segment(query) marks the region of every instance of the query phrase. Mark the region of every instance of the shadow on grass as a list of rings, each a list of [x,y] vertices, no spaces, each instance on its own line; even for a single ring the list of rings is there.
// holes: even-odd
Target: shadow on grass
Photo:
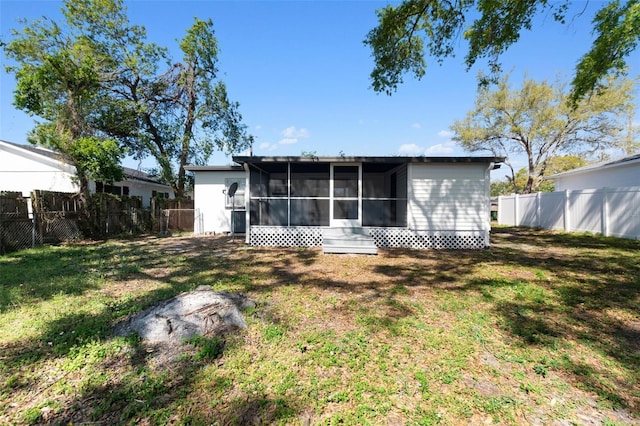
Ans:
[[[152,416],[154,423],[163,423],[162,416],[172,417],[171,406],[178,400],[183,399],[199,370],[212,362],[204,349],[199,350],[206,356],[168,362],[165,373],[154,371],[156,361],[149,347],[133,339],[113,336],[112,329],[117,322],[156,303],[203,284],[215,285],[226,279],[232,283],[238,278],[238,271],[226,267],[228,262],[223,258],[203,252],[190,256],[183,252],[148,247],[144,241],[130,241],[125,245],[109,243],[103,246],[64,247],[20,252],[3,258],[3,299],[5,311],[22,306],[33,314],[40,303],[64,303],[64,297],[80,296],[91,297],[87,292],[95,292],[98,302],[91,307],[91,314],[79,306],[82,311],[74,312],[61,306],[60,311],[69,311],[46,322],[37,335],[14,342],[0,342],[2,368],[0,377],[10,393],[27,392],[33,401],[61,383],[68,398],[44,417],[38,404],[21,410],[14,419],[30,423],[61,423],[95,421],[116,424]],[[55,365],[60,377],[42,377],[40,372],[29,366]],[[126,286],[143,279],[158,283],[151,291],[145,291],[131,287],[129,293]],[[204,280],[191,280],[190,275],[214,267],[214,271]],[[114,284],[124,288],[114,295],[102,294]],[[37,268],[39,264],[45,273],[38,274],[37,270],[22,274],[23,268]],[[215,350],[218,356],[225,352],[223,343]],[[19,277],[13,283],[6,280],[8,276]],[[70,383],[65,380],[70,377],[74,378]],[[62,300],[52,300],[61,295]]]
[[[483,264],[488,267],[493,264],[521,271],[526,269],[535,271],[535,275],[528,278],[472,278],[459,290],[480,292],[504,321],[504,329],[525,345],[546,346],[553,354],[559,342],[579,342],[616,361],[628,371],[637,372],[640,368],[640,323],[629,324],[618,318],[620,312],[624,315],[635,315],[640,304],[640,242],[631,240],[576,234],[557,234],[552,232],[520,228],[503,228],[495,231],[491,252],[494,260]],[[638,404],[637,393],[638,377],[629,377],[627,381],[617,383],[605,374],[598,364],[567,357],[560,364],[560,368],[571,375],[582,387],[597,394],[613,408],[632,407]],[[500,295],[502,288],[506,288],[512,292]],[[513,297],[509,300],[503,299],[509,295]]]
[[[110,299],[97,314],[72,313],[49,323],[41,335],[10,346],[3,344],[3,362],[19,371],[19,366],[64,358],[92,342],[112,340],[111,330],[116,321],[160,301],[205,284],[217,290],[242,291],[265,297],[280,290],[340,296],[341,303],[326,307],[350,315],[373,333],[384,330],[394,334],[400,321],[415,313],[421,296],[429,291],[476,294],[502,319],[501,327],[518,344],[553,349],[560,339],[585,342],[632,372],[640,370],[640,324],[630,324],[603,314],[608,308],[637,313],[640,290],[640,243],[634,241],[501,227],[493,233],[491,249],[474,251],[389,250],[376,257],[339,257],[342,267],[329,270],[319,249],[252,249],[223,240],[193,240],[184,248],[179,245],[150,249],[144,241],[117,245],[63,248],[49,252],[22,252],[0,258],[0,268],[10,268],[16,281],[3,279],[2,308],[49,299],[61,294],[78,295],[101,289],[105,280],[123,283],[125,292]],[[132,371],[128,377],[111,377],[80,390],[56,421],[94,420],[124,422],[146,415],[158,416],[156,423],[166,422],[192,385],[203,362],[168,370],[165,375],[149,375],[149,357],[143,346],[134,345],[134,353],[126,355]],[[298,408],[295,400],[270,399],[260,395],[232,400],[209,414],[184,414],[195,423],[207,423],[216,418],[239,424],[245,421],[276,422],[293,416]],[[624,395],[634,395],[638,378],[620,384],[604,382],[599,367],[571,357],[563,359],[558,366],[586,389],[595,392],[615,407],[631,404]],[[164,286],[128,297],[125,286],[138,280],[152,280]],[[17,376],[11,380],[16,389],[25,389],[34,384]],[[42,272],[20,275],[19,269],[40,267]],[[268,320],[276,324],[287,323],[282,314]],[[482,276],[496,268],[501,270],[498,276]],[[500,291],[512,291],[514,297],[506,300]],[[35,290],[32,294],[24,290],[26,282]]]

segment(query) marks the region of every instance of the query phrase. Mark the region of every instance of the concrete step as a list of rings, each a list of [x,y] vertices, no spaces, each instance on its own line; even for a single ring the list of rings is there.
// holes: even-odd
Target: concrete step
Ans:
[[[323,253],[343,253],[366,254],[377,254],[377,248],[372,237],[366,231],[361,228],[330,228],[323,230]]]

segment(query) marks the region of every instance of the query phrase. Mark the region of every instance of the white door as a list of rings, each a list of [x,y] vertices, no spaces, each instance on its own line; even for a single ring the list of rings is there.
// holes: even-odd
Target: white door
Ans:
[[[361,193],[362,169],[360,164],[350,164],[340,163],[331,165],[330,182],[331,199],[330,210],[331,219],[330,224],[331,227],[360,227],[362,223],[362,213],[361,215],[362,204]]]

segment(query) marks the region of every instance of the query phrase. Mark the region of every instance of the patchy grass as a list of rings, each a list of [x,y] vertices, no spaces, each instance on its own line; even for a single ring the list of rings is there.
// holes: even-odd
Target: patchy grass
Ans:
[[[19,424],[66,423],[135,424],[471,424],[486,423],[509,424],[565,422],[620,425],[640,423],[640,241],[497,227],[492,236],[492,249],[477,251],[436,251],[388,250],[377,256],[322,255],[319,249],[276,249],[250,248],[226,238],[158,238],[39,248],[0,257],[0,423]],[[245,313],[249,329],[222,337],[197,337],[183,344],[181,357],[163,360],[155,350],[137,339],[112,336],[111,330],[116,322],[146,307],[199,285],[208,285],[217,290],[249,293],[259,307]]]

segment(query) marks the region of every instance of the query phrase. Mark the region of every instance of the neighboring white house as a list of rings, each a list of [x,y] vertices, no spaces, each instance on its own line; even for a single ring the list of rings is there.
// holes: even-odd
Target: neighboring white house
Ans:
[[[638,154],[618,159],[587,166],[550,176],[548,179],[555,181],[555,191],[574,190],[605,188],[612,188],[635,187],[640,186],[640,154]]]
[[[232,210],[236,210],[234,232],[245,231],[247,244],[258,246],[325,246],[330,236],[347,232],[345,239],[357,240],[364,235],[372,239],[376,247],[452,248],[481,248],[489,246],[490,217],[489,200],[490,170],[504,159],[495,157],[244,157],[233,157],[238,166],[189,166],[185,168],[195,173],[195,234],[231,232]],[[228,192],[233,182],[238,183],[234,204]]]
[[[53,151],[28,145],[20,145],[0,140],[0,191],[12,191],[27,194],[34,190],[41,190],[72,193],[78,191],[78,185],[74,182],[75,172],[75,167],[62,155]],[[89,188],[90,192],[106,192],[118,195],[138,196],[142,197],[143,205],[148,207],[153,196],[160,194],[165,197],[174,198],[170,187],[141,171],[128,168],[124,168],[126,180],[122,182],[115,182],[110,185],[99,182],[89,181]]]

